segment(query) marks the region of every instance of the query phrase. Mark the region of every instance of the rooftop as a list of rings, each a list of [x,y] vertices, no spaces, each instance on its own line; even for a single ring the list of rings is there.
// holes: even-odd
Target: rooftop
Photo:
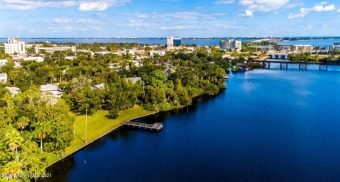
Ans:
[[[0,73],[0,78],[7,78],[7,73]]]
[[[126,78],[127,80],[132,82],[134,85],[137,81],[142,80],[141,77],[132,77],[130,78]]]
[[[60,88],[59,87],[55,85],[48,84],[46,85],[42,85],[41,84],[40,89],[42,92],[55,91],[60,91]]]

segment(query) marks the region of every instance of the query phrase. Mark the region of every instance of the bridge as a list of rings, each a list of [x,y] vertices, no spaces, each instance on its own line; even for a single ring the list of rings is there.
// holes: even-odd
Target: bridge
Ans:
[[[340,61],[336,61],[318,62],[300,62],[282,61],[268,61],[264,60],[266,61],[247,61],[249,62],[262,64],[264,68],[270,69],[271,64],[273,63],[280,64],[280,69],[284,69],[288,70],[289,65],[298,65],[299,70],[307,70],[309,64],[310,65],[319,65],[319,71],[328,71],[328,67],[331,66],[340,66]]]
[[[161,123],[155,122],[157,123],[151,124],[136,122],[128,121],[123,124],[125,126],[136,128],[134,127],[141,129],[149,130],[153,131],[154,130],[159,131],[163,128],[163,124]]]

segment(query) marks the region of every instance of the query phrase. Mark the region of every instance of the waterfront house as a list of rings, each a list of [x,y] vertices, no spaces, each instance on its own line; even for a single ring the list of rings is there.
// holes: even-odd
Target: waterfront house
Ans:
[[[7,73],[0,73],[0,82],[5,83],[7,82],[8,76],[7,78]]]

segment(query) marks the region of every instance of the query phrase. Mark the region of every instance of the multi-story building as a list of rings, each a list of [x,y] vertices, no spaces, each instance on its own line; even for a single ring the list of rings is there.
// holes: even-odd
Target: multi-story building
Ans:
[[[313,51],[313,45],[293,45],[292,48],[293,46],[293,51],[298,52],[309,52]]]
[[[176,46],[180,46],[181,44],[181,38],[167,37],[167,46],[168,48]]]
[[[173,38],[173,45],[175,46],[179,46],[183,43],[181,43],[181,38]]]
[[[52,47],[41,47],[38,45],[36,45],[35,48],[35,53],[37,54],[40,52],[38,51],[45,50],[43,51],[51,53],[59,51],[65,51],[69,50],[73,52],[74,52],[78,51],[76,50],[76,46],[66,47],[60,47],[56,46]]]
[[[25,46],[25,42],[19,39],[15,38],[8,38],[8,43],[3,44],[5,45],[5,53],[10,55],[14,55],[25,56],[26,54]]]
[[[242,42],[235,39],[228,39],[224,40],[221,40],[220,43],[220,47],[222,50],[235,51],[240,52],[242,48]]]

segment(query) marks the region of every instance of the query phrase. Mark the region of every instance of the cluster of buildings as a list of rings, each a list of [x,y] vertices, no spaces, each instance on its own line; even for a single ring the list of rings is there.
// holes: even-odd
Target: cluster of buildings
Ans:
[[[238,40],[234,39],[224,39],[226,40],[221,40],[220,43],[220,47],[222,50],[236,52],[240,52],[242,48],[242,42]]]

